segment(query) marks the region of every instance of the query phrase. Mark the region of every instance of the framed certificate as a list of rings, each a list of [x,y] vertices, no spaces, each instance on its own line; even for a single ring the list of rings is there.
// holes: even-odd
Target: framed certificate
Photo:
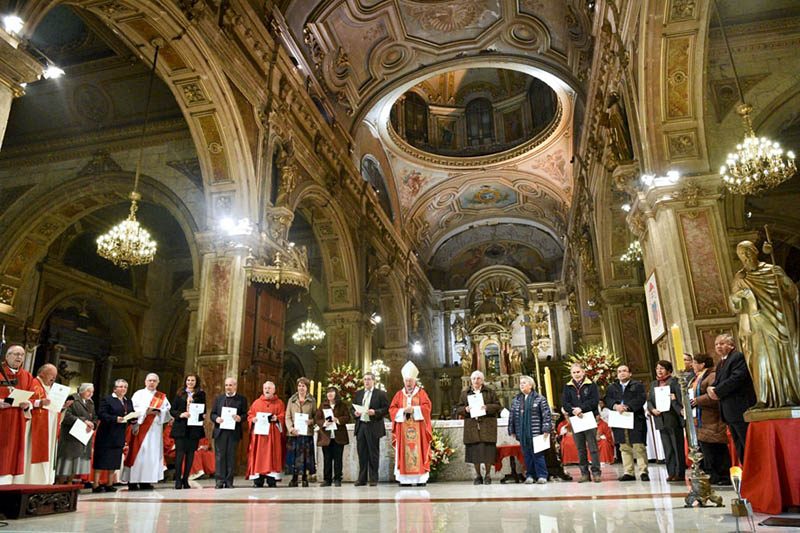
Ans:
[[[651,338],[651,343],[656,343],[666,332],[665,320],[663,315],[663,311],[661,306],[660,297],[655,269],[650,275],[647,280],[644,287]]]

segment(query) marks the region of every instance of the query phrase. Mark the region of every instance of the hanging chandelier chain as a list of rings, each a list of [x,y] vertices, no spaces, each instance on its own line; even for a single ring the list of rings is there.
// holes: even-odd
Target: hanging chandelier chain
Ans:
[[[163,43],[159,40],[154,40],[155,49],[150,73],[143,121],[139,146],[139,150],[135,172],[133,193],[138,192],[138,186],[141,170],[147,129],[149,122],[149,115],[152,97],[153,88],[156,75],[156,71],[160,48]],[[132,201],[137,201],[132,198]],[[133,205],[132,212],[134,212]]]
[[[722,20],[719,7],[717,0],[713,0],[714,11],[720,28],[722,38],[730,61],[739,98],[739,100],[743,105],[745,102],[743,92],[736,67],[733,58],[732,52]],[[752,130],[751,126],[748,127]]]

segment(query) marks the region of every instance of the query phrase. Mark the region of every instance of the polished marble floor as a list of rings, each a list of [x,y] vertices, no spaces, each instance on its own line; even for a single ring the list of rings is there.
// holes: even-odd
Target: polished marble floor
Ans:
[[[381,484],[376,487],[356,487],[349,483],[339,488],[254,488],[242,479],[238,479],[240,489],[215,490],[211,481],[192,482],[194,489],[176,491],[164,483],[151,492],[130,492],[123,490],[113,494],[81,494],[76,513],[13,521],[0,531],[94,532],[172,532],[176,531],[225,533],[232,531],[287,532],[302,533],[309,531],[345,532],[442,532],[447,531],[493,533],[609,531],[631,533],[638,531],[682,532],[687,531],[751,531],[745,519],[736,522],[728,510],[733,491],[726,487],[719,491],[725,502],[724,508],[683,508],[686,486],[666,482],[664,467],[651,466],[651,482],[618,482],[619,466],[604,467],[603,483],[552,482],[546,485],[502,485],[496,481],[490,487],[461,483],[432,483],[423,488],[402,488],[394,484]],[[799,530],[758,526],[758,530],[774,532]],[[765,519],[767,515],[756,515],[756,524]],[[578,469],[568,469],[574,476]]]

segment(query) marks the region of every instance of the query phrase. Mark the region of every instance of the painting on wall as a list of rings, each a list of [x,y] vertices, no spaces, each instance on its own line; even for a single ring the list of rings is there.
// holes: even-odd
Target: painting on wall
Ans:
[[[651,335],[651,342],[655,343],[665,334],[666,330],[665,321],[661,304],[655,271],[653,271],[645,283],[645,293],[647,308],[649,324]]]
[[[456,136],[457,123],[456,119],[444,118],[439,117],[437,121],[437,133],[436,144],[439,148],[452,149],[457,149]]]
[[[510,187],[502,184],[474,184],[467,187],[459,196],[459,203],[463,209],[492,208],[503,208],[518,203],[518,195],[516,191]]]
[[[504,138],[506,143],[511,142],[522,138],[524,133],[523,130],[523,126],[521,118],[522,116],[522,109],[515,109],[515,110],[504,113],[503,115]]]

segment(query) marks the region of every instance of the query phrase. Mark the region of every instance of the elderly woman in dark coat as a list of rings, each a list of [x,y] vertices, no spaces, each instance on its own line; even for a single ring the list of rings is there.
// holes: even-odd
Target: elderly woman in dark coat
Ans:
[[[534,390],[534,380],[528,376],[520,376],[520,393],[513,400],[509,418],[508,433],[520,442],[526,466],[526,484],[546,484],[548,479],[548,472],[544,451],[534,453],[533,438],[552,431],[553,427],[551,406],[548,405],[546,398]]]
[[[729,484],[730,457],[727,445],[728,441],[726,426],[721,420],[718,400],[712,400],[706,391],[708,387],[713,384],[716,377],[713,358],[706,354],[695,354],[693,358],[693,366],[695,377],[689,386],[692,407],[696,410],[694,420],[697,430],[697,436],[703,456],[702,463],[703,470],[709,475],[711,484]]]
[[[655,428],[659,430],[661,439],[665,454],[666,464],[668,474],[667,481],[684,481],[686,464],[685,458],[684,433],[685,420],[683,414],[683,409],[680,386],[677,379],[672,376],[673,366],[670,361],[661,360],[656,363],[656,379],[651,383],[647,407],[653,418]],[[669,409],[662,412],[656,408],[655,387],[669,387],[670,397]]]
[[[484,374],[480,371],[475,371],[470,375],[471,387],[462,392],[456,411],[456,415],[464,417],[463,440],[466,449],[465,454],[465,462],[472,463],[476,471],[475,485],[491,483],[490,469],[496,458],[497,424],[497,418],[502,408],[495,392],[484,384]],[[469,397],[481,393],[486,412],[485,416],[472,417],[469,405]],[[481,464],[485,465],[485,475],[481,477]]]
[[[326,396],[317,410],[315,416],[315,422],[319,428],[317,439],[317,445],[322,447],[324,463],[324,480],[321,486],[341,486],[343,467],[343,455],[344,447],[349,444],[349,439],[346,425],[350,420],[350,408],[339,396],[337,387],[329,386],[326,391]],[[333,415],[326,418],[326,414]]]
[[[126,395],[128,387],[127,381],[123,379],[116,379],[114,386],[114,390],[112,394],[101,399],[98,410],[99,425],[95,437],[93,464],[95,475],[93,493],[117,491],[113,486],[113,471],[120,469],[121,465],[123,449],[125,444],[127,423],[124,417],[133,411],[133,405],[130,399]],[[107,471],[106,485],[99,485],[99,479],[102,471]],[[136,420],[135,417],[130,423]]]
[[[64,410],[60,430],[60,434],[57,453],[57,462],[56,471],[57,483],[66,483],[71,484],[74,476],[89,474],[91,468],[92,438],[85,445],[69,433],[77,419],[85,423],[87,432],[95,429],[96,416],[93,402],[91,398],[94,392],[94,386],[90,383],[82,383],[79,388],[78,393],[72,396],[73,401],[71,405]]]

